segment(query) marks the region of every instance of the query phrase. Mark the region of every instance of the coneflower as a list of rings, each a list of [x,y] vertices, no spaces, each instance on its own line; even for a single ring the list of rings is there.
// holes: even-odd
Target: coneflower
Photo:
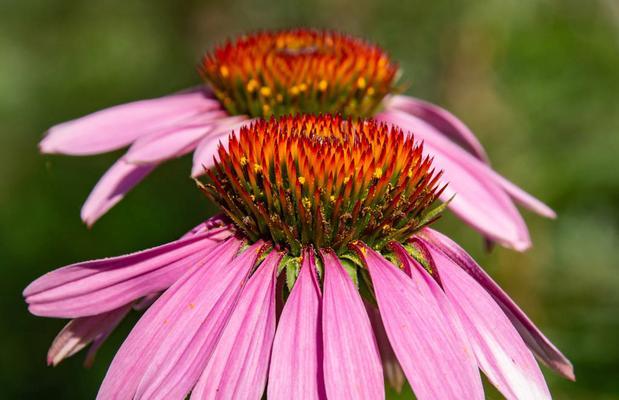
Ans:
[[[397,94],[400,90],[397,86],[398,67],[383,50],[362,40],[333,32],[299,29],[287,31],[262,32],[244,36],[216,48],[204,57],[199,70],[205,82],[203,86],[161,98],[135,102],[100,111],[82,118],[52,127],[40,145],[41,152],[77,155],[91,155],[131,146],[126,154],[112,166],[95,187],[82,209],[82,218],[89,226],[120,200],[133,187],[163,161],[193,152],[192,176],[202,175],[205,167],[210,167],[219,142],[226,140],[230,132],[255,118],[304,113],[338,113],[348,117],[373,117],[399,126],[424,140],[427,153],[433,155],[435,165],[444,171],[442,181],[451,183],[442,195],[444,201],[458,194],[449,205],[453,212],[492,241],[519,250],[530,247],[530,237],[525,224],[513,203],[513,199],[543,216],[555,217],[552,210],[511,183],[490,168],[482,146],[466,126],[446,110],[418,99]]]
[[[573,378],[571,364],[458,245],[426,226],[439,217],[442,206],[433,206],[445,187],[430,160],[403,130],[373,121],[325,116],[297,116],[256,122],[245,127],[218,148],[218,157],[200,188],[223,209],[223,215],[202,224],[177,241],[139,253],[76,264],[53,271],[32,283],[24,293],[32,314],[72,319],[50,350],[49,361],[54,364],[94,339],[96,347],[133,303],[149,307],[116,354],[99,391],[99,399],[161,398],[181,399],[188,395],[195,399],[228,398],[260,399],[265,392],[269,399],[379,399],[384,397],[384,376],[397,385],[402,370],[418,399],[483,399],[479,368],[508,399],[550,398],[550,394],[533,354],[564,376]]]

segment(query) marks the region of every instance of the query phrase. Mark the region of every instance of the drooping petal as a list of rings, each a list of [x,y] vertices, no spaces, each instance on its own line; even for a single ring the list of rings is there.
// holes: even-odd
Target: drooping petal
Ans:
[[[495,171],[489,168],[488,169],[488,174],[517,202],[524,207],[537,214],[544,217],[554,219],[557,215],[550,207],[528,193]]]
[[[94,346],[99,347],[107,337],[116,327],[131,309],[131,305],[129,304],[114,310],[97,315],[73,319],[61,330],[52,343],[47,355],[47,361],[48,365],[56,366],[63,360],[75,354],[92,342]],[[90,351],[85,363],[88,366],[92,365],[96,350]]]
[[[287,300],[279,320],[271,357],[267,395],[270,400],[293,399],[305,400],[326,399],[322,364],[323,360],[321,317],[321,296],[315,272],[315,262],[313,252],[309,250],[304,253],[302,267],[296,282]]]
[[[167,335],[162,339],[141,380],[136,392],[136,399],[184,399],[197,381],[208,362],[238,300],[241,292],[264,244],[260,241],[248,248],[230,263],[216,265],[199,271],[192,279],[193,288],[188,297],[177,302],[177,310],[167,329]]]
[[[504,396],[509,399],[549,399],[550,395],[543,376],[533,356],[512,324],[489,294],[470,276],[443,253],[429,246],[432,257],[438,269],[445,292],[456,310],[467,332],[480,367]]]
[[[200,88],[155,99],[138,101],[117,106],[102,110],[78,119],[63,123],[52,127],[39,145],[41,151],[45,153],[57,153],[73,155],[88,155],[101,153],[119,149],[128,145],[141,136],[155,132],[173,126],[184,119],[206,111],[222,108],[217,101],[204,88]]]
[[[191,394],[191,399],[260,399],[265,389],[269,362],[276,325],[275,302],[276,275],[281,256],[278,252],[272,251],[248,282],[212,356],[208,364]]]
[[[359,243],[359,251],[370,273],[383,323],[390,341],[400,363],[418,399],[483,399],[483,389],[474,357],[460,335],[454,331],[452,324],[447,320],[426,281],[410,279],[406,274],[369,247]]]
[[[151,172],[153,171],[157,164],[147,165],[137,165],[128,163],[123,157],[111,166],[100,179],[89,195],[81,210],[81,219],[90,227],[103,215],[110,209],[124,198],[127,193]]]
[[[216,247],[208,259],[197,263],[180,278],[151,305],[132,330],[116,354],[108,370],[97,397],[99,399],[133,399],[139,384],[147,370],[152,366],[153,358],[158,351],[165,351],[162,346],[167,337],[182,335],[186,327],[178,325],[182,321],[193,315],[203,320],[210,314],[203,308],[206,302],[213,303],[214,298],[223,296],[227,285],[223,282],[214,279],[224,274],[228,282],[231,277],[226,272],[232,271],[232,264],[239,265],[232,260],[242,243],[233,237]],[[192,332],[187,330],[187,337],[193,337]],[[178,364],[170,360],[172,369]],[[240,288],[240,282],[234,282]],[[213,329],[220,328],[213,325]]]
[[[388,384],[395,390],[400,393],[405,382],[405,376],[403,371],[392,348],[384,328],[378,308],[376,306],[365,301],[365,305],[374,333],[379,349],[383,366],[384,377]]]
[[[231,134],[246,125],[252,123],[255,119],[249,119],[244,116],[234,116],[221,121],[198,145],[193,154],[193,164],[191,174],[192,177],[197,177],[203,174],[206,168],[213,166],[213,158],[217,153],[217,148],[220,142],[226,145]]]
[[[147,164],[158,163],[168,159],[179,157],[193,150],[201,139],[209,134],[209,133],[216,125],[218,120],[225,118],[228,115],[223,111],[214,111],[202,114],[161,132],[141,137],[135,141],[126,154],[125,158],[128,162],[136,164]]]
[[[180,240],[146,250],[122,256],[78,263],[52,271],[31,283],[23,292],[31,312],[36,315],[52,317],[73,318],[95,315],[115,309],[141,297],[167,288],[195,263],[207,256],[222,239],[219,230],[214,231]]]
[[[397,109],[413,115],[421,119],[436,128],[439,132],[465,147],[469,152],[479,159],[487,163],[488,159],[487,155],[483,147],[477,138],[464,123],[450,112],[438,106],[417,98],[401,95],[394,95],[387,99],[385,107],[387,110],[392,109]]]
[[[531,245],[528,230],[520,214],[502,187],[495,182],[488,174],[488,167],[443,136],[427,123],[416,117],[396,110],[392,110],[381,114],[380,118],[386,122],[392,123],[412,132],[416,138],[424,140],[424,147],[425,153],[431,155],[434,159],[433,165],[438,169],[443,170],[442,183],[449,183],[441,198],[444,202],[455,196],[449,205],[450,209],[466,222],[484,235],[497,242],[520,251],[527,249]]]
[[[327,397],[334,399],[380,399],[385,397],[383,375],[379,352],[369,319],[356,286],[333,251],[321,250],[321,255],[324,267],[324,281],[322,307],[322,316],[324,359],[324,378]]]
[[[428,244],[447,256],[472,277],[488,292],[501,307],[504,312],[518,331],[528,346],[543,363],[567,379],[574,380],[575,378],[572,364],[560,351],[539,329],[518,306],[498,285],[460,246],[444,235],[434,230],[426,228],[420,234]]]

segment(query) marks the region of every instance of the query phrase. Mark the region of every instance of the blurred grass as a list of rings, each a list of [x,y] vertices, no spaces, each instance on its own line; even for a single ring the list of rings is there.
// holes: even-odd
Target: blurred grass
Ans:
[[[619,399],[619,276],[614,252],[619,246],[619,186],[617,156],[619,149],[619,4],[614,0],[417,2],[353,0],[287,2],[278,0],[256,3],[248,0],[168,2],[126,0],[93,3],[66,0],[53,2],[0,0],[0,249],[2,268],[0,307],[4,322],[0,335],[0,384],[4,398],[92,398],[114,353],[134,321],[126,321],[104,346],[92,370],[83,370],[80,354],[54,369],[44,366],[46,348],[64,321],[30,317],[19,293],[33,278],[55,267],[80,260],[128,252],[174,239],[212,211],[187,177],[191,160],[185,158],[165,164],[89,232],[79,221],[79,209],[93,184],[118,154],[84,158],[40,156],[35,145],[49,126],[117,103],[165,94],[198,83],[194,64],[210,45],[239,33],[261,28],[312,26],[332,28],[360,35],[382,44],[401,64],[410,93],[448,107],[468,123],[487,147],[495,168],[550,204],[560,213],[558,221],[546,221],[526,213],[535,247],[524,255],[501,249],[485,255],[479,237],[449,215],[438,225],[472,252],[574,362],[578,381],[570,384],[545,370],[554,397],[562,399]],[[489,398],[501,398],[493,391]]]

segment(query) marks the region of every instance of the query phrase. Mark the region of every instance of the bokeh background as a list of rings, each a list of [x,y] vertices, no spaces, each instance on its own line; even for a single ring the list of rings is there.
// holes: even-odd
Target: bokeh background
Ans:
[[[463,119],[487,147],[495,168],[550,204],[560,215],[556,221],[544,220],[525,212],[535,247],[523,255],[499,248],[487,254],[479,237],[448,214],[438,227],[457,239],[476,257],[573,361],[578,382],[570,383],[545,370],[551,390],[557,399],[619,399],[619,278],[616,255],[619,244],[619,96],[619,0],[562,0],[413,1],[391,0],[254,1],[247,0],[164,2],[141,0],[89,2],[71,1],[0,0],[0,301],[2,324],[0,332],[0,397],[8,399],[49,398],[76,399],[93,398],[112,356],[138,316],[126,320],[101,349],[93,369],[82,368],[83,353],[54,368],[44,366],[47,346],[65,322],[29,316],[20,291],[36,277],[53,268],[81,260],[124,253],[172,240],[213,212],[189,179],[190,158],[176,160],[159,169],[89,231],[79,220],[79,209],[94,183],[119,154],[79,158],[38,155],[36,144],[48,126],[118,103],[166,94],[199,83],[194,67],[204,51],[228,37],[255,29],[309,26],[332,28],[360,35],[381,44],[400,63],[411,94],[445,106]],[[411,398],[410,388],[400,398]],[[501,398],[495,391],[488,397]]]

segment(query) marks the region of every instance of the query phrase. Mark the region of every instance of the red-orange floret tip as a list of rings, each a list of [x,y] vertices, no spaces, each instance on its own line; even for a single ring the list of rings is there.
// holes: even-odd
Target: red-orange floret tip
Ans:
[[[397,67],[382,49],[357,38],[330,31],[298,29],[272,32],[260,32],[243,36],[217,47],[203,58],[200,68],[201,74],[213,89],[216,95],[232,115],[243,114],[255,117],[265,117],[287,115],[299,113],[329,113],[340,112],[347,116],[368,117],[378,108],[383,98],[393,90]]]
[[[400,129],[370,120],[344,119],[338,116],[323,116],[303,115],[258,121],[241,129],[238,135],[232,135],[227,149],[220,144],[215,167],[208,171],[211,182],[201,187],[209,197],[218,203],[235,224],[252,240],[267,239],[298,254],[304,245],[332,248],[336,251],[344,250],[349,243],[355,240],[361,240],[377,250],[393,240],[403,242],[415,232],[439,216],[429,208],[443,190],[437,186],[440,174],[433,171],[430,158],[422,156],[422,146],[414,144],[413,137],[405,134]]]

